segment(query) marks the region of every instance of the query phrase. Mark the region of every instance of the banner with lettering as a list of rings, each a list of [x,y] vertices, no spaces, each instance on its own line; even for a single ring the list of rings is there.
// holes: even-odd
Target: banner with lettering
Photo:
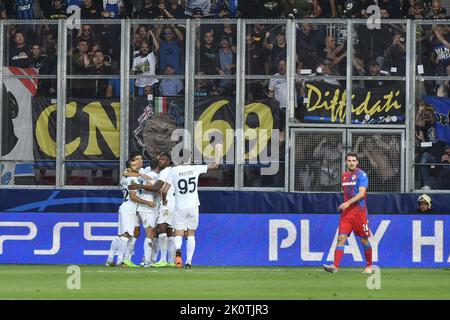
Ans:
[[[423,96],[422,98],[424,102],[428,103],[434,107],[436,121],[435,124],[436,128],[437,136],[439,140],[445,142],[450,143],[450,99],[445,97],[427,96]]]
[[[211,146],[212,142],[219,137],[222,139],[225,162],[230,162],[234,161],[234,143],[235,139],[236,107],[235,100],[221,97],[209,97],[207,98],[196,98],[195,102],[194,127],[194,139],[196,151],[205,156],[209,156],[213,148]],[[244,126],[243,130],[245,149],[244,160],[261,160],[262,157],[271,157],[274,143],[277,147],[278,152],[278,132],[280,120],[279,117],[279,103],[273,99],[266,99],[257,101],[247,102],[244,108]]]
[[[69,101],[66,105],[65,156],[67,160],[115,160],[120,158],[120,106],[119,102],[108,99],[104,99],[100,101],[87,99],[75,99]],[[34,142],[34,155],[36,159],[44,159],[54,160],[56,157],[56,143],[57,109],[56,102],[46,98],[35,97],[32,102]]]
[[[401,84],[392,84],[368,89],[362,88],[353,88],[352,93],[352,123],[357,124],[405,124],[405,93]],[[305,99],[300,111],[302,122],[320,123],[324,122],[331,123],[345,123],[346,113],[346,90],[345,86],[335,85],[325,82],[307,82],[305,85]]]
[[[117,160],[120,156],[120,105],[118,101],[110,99],[93,100],[85,99],[73,99],[66,104],[65,156],[67,160]],[[141,151],[147,159],[151,159],[164,150],[169,152],[181,140],[172,138],[173,130],[185,128],[184,105],[184,97],[156,97],[152,100],[148,100],[144,97],[139,97],[131,102],[129,116],[129,151]],[[197,152],[202,156],[209,157],[209,148],[215,137],[220,136],[224,144],[224,156],[230,156],[231,161],[234,161],[234,147],[236,108],[234,99],[219,97],[203,97],[195,99],[194,124],[194,139]],[[272,146],[271,141],[278,141],[278,137],[274,139],[279,127],[279,103],[273,99],[248,102],[244,110],[244,119],[245,159],[249,160],[271,155]],[[56,139],[57,107],[55,101],[48,98],[36,97],[32,100],[34,157],[41,160],[54,160],[56,156]],[[184,131],[180,136],[184,136],[189,133]]]
[[[20,179],[29,177],[33,175],[33,163],[34,159],[33,154],[32,138],[33,134],[32,118],[30,106],[32,97],[36,94],[37,86],[37,79],[4,79],[2,86],[2,94],[3,100],[1,114],[1,152],[0,175],[0,184],[7,185],[20,184]],[[4,76],[21,75],[29,76],[38,74],[36,69],[30,68],[4,67]]]

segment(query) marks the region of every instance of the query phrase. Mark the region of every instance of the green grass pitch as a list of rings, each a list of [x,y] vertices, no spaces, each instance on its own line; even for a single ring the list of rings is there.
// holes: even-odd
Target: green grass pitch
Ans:
[[[66,285],[69,274],[65,265],[0,265],[0,299],[127,299],[198,300],[247,299],[251,300],[280,299],[401,299],[450,299],[450,269],[405,269],[381,268],[381,289],[368,290],[367,285],[369,275],[361,274],[361,269],[353,268],[341,268],[339,273],[333,274],[322,271],[320,267],[209,267],[195,266],[191,269],[153,268],[109,268],[102,266],[81,266],[81,290],[69,290]]]

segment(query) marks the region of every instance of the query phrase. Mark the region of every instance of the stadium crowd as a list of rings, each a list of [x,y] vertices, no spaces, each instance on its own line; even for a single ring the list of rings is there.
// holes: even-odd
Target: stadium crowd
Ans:
[[[186,39],[185,24],[165,24],[160,20],[195,18],[204,20],[196,31],[195,46],[195,73],[199,76],[217,75],[228,76],[236,74],[237,34],[236,25],[226,21],[222,24],[210,24],[207,19],[236,18],[369,18],[368,6],[376,4],[380,7],[382,18],[405,19],[447,19],[448,2],[437,0],[282,0],[278,1],[258,0],[236,1],[210,0],[19,0],[12,1],[0,0],[1,19],[66,19],[73,13],[67,7],[79,6],[82,19],[157,19],[159,23],[139,21],[132,25],[130,49],[130,70],[137,78],[130,85],[130,94],[144,96],[184,96],[184,82],[180,77],[184,75]],[[353,80],[353,87],[371,89],[391,86],[394,81],[388,80],[387,76],[406,76],[406,24],[385,23],[378,29],[369,29],[363,24],[354,26],[352,53],[347,52],[347,32],[345,22],[321,24],[319,19],[317,23],[298,23],[296,39],[296,106],[302,106],[306,94],[304,70],[312,70],[310,75],[328,76],[325,83],[345,88],[345,80],[337,78],[346,75],[346,56],[352,54],[353,75],[386,77],[386,80]],[[80,29],[69,30],[67,66],[68,75],[86,76],[86,79],[68,79],[68,96],[82,98],[120,97],[120,79],[105,79],[100,76],[120,75],[120,25],[104,23],[83,23]],[[283,119],[287,105],[287,84],[285,78],[269,79],[273,75],[284,75],[286,71],[287,47],[286,30],[282,23],[269,24],[253,23],[249,19],[246,29],[246,75],[267,75],[265,80],[246,80],[246,100],[272,98],[279,102]],[[56,98],[57,85],[56,78],[57,71],[58,37],[57,24],[42,24],[7,24],[6,29],[6,64],[14,67],[38,69],[40,75],[53,75],[56,79],[40,79],[37,95]],[[419,74],[426,76],[450,76],[450,24],[419,25],[416,31],[416,63],[424,69]],[[235,79],[208,79],[204,77],[195,80],[194,96],[235,96]],[[427,80],[419,83],[421,93],[434,96],[449,97],[450,87],[449,81]],[[446,154],[443,147],[431,158],[419,150],[417,156],[420,163],[439,162]],[[423,166],[420,170],[423,188],[429,187],[429,167]],[[303,122],[302,108],[295,108],[297,121]],[[160,79],[160,75],[179,77]],[[421,140],[428,139],[425,130]],[[88,79],[93,75],[100,77]],[[417,114],[422,114],[423,108]]]

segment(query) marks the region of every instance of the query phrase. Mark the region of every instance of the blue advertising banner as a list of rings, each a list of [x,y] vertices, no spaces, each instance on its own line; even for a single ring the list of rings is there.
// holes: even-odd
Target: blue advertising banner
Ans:
[[[244,213],[248,214],[279,213],[335,214],[339,205],[342,201],[342,193],[297,193],[253,191],[205,191],[199,190],[200,212],[217,213]],[[120,190],[65,190],[43,189],[39,190],[25,189],[0,189],[0,212],[25,212],[94,213],[117,212],[118,208],[122,202],[122,194]],[[369,214],[413,214],[417,212],[417,200],[420,194],[381,194],[368,192],[367,199]],[[450,193],[444,194],[430,194],[433,203],[432,214],[450,214]]]
[[[193,261],[193,265],[232,266],[318,266],[332,261],[337,233],[339,214],[252,214],[206,213],[200,214],[200,223],[196,239],[196,249]],[[53,213],[29,212],[27,213],[0,213],[0,263],[31,264],[101,264],[105,262],[111,241],[117,232],[117,214],[109,213]],[[450,263],[450,216],[433,214],[425,215],[380,215],[369,216],[369,225],[373,234],[371,240],[373,251],[374,264],[383,267],[448,267]],[[364,266],[364,253],[358,238],[352,235],[349,239],[341,266]],[[143,231],[136,245],[133,261],[137,263],[141,261],[143,252]]]

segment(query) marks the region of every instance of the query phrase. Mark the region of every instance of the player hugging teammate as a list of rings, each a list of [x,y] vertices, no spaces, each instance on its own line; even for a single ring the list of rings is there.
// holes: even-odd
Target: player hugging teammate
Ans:
[[[139,236],[141,223],[144,227],[146,233],[144,243],[144,257],[141,267],[182,267],[182,238],[186,231],[187,237],[186,268],[191,268],[193,255],[195,250],[195,232],[198,226],[199,216],[199,201],[197,189],[199,175],[207,172],[208,169],[217,169],[222,153],[222,145],[216,145],[214,162],[208,165],[190,165],[190,159],[178,166],[173,167],[169,166],[171,159],[169,153],[161,153],[156,161],[149,167],[143,169],[143,156],[138,153],[133,153],[121,180],[121,185],[124,196],[124,201],[119,209],[119,230],[118,235],[112,242],[106,265],[111,266],[116,265],[120,266],[139,267],[131,261],[136,240]],[[159,249],[161,253],[159,262],[155,262]],[[114,264],[114,257],[117,253],[117,262]]]

